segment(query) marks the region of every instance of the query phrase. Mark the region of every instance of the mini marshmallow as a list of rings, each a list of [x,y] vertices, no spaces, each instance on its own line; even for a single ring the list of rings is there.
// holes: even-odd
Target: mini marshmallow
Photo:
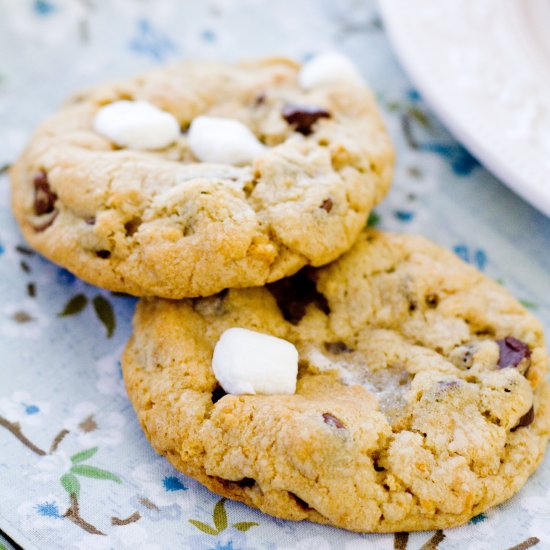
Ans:
[[[175,141],[180,133],[180,127],[176,118],[170,114],[145,101],[135,101],[121,100],[109,104],[98,110],[93,122],[94,130],[120,146],[138,150],[159,149],[166,147]]]
[[[246,164],[251,162],[266,149],[258,140],[248,127],[237,120],[226,118],[206,116],[200,116],[193,120],[188,133],[189,145],[193,153],[200,161],[207,162],[240,165]]]
[[[302,66],[298,77],[300,86],[307,90],[320,86],[345,83],[359,85],[363,85],[364,81],[354,64],[346,57],[338,53],[333,52],[318,55],[313,58]]]
[[[242,328],[230,328],[222,334],[215,347],[212,360],[212,366],[215,376],[222,387],[227,393],[236,395],[247,394],[295,394],[298,368],[298,352],[295,346],[286,340],[269,335]]]

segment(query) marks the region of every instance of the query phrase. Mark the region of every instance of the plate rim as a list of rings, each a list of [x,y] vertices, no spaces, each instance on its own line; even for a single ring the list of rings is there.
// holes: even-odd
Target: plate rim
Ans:
[[[402,28],[398,25],[399,11],[403,4],[402,0],[378,0],[379,9],[392,45],[401,63],[430,106],[455,137],[492,173],[503,183],[538,210],[550,218],[550,187],[545,194],[544,189],[532,183],[528,177],[521,176],[519,167],[513,166],[514,162],[501,159],[469,126],[454,112],[441,93],[435,89],[418,62],[417,56],[409,46],[409,35],[401,32]]]

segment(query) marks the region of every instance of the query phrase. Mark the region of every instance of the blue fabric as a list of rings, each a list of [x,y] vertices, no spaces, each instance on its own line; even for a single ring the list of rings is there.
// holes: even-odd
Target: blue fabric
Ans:
[[[405,536],[356,534],[311,523],[292,523],[272,518],[238,503],[225,501],[174,470],[151,450],[137,423],[123,387],[118,357],[129,334],[134,301],[92,287],[26,249],[9,208],[7,173],[0,180],[0,502],[0,528],[27,549],[167,549],[182,548],[228,550],[340,549],[347,550],[404,548]],[[371,220],[384,228],[428,235],[506,286],[550,328],[549,266],[550,221],[512,193],[484,169],[440,124],[395,60],[373,2],[314,0],[269,2],[262,0],[144,1],[5,0],[0,21],[0,166],[12,162],[36,125],[71,92],[88,85],[184,57],[214,57],[230,59],[267,54],[289,54],[301,60],[322,49],[336,46],[355,60],[377,95],[398,152],[394,188]],[[431,548],[450,549],[507,548],[525,541],[550,549],[550,464],[548,459],[517,496],[504,505],[476,517],[465,527],[434,533],[410,534],[407,548],[416,550],[431,539]],[[99,295],[103,310],[112,310],[116,323],[111,337],[92,304]],[[59,316],[70,300],[79,295],[80,312],[67,316]]]

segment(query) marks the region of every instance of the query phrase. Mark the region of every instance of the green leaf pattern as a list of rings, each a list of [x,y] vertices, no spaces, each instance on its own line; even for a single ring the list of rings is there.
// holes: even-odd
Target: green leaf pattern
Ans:
[[[258,526],[259,524],[255,522],[239,522],[233,524],[233,527],[240,531],[244,532],[255,526]]]
[[[101,469],[93,466],[85,465],[74,465],[70,471],[74,474],[101,480],[110,480],[120,484],[123,482],[117,475],[106,470]]]
[[[221,498],[216,504],[213,511],[213,519],[215,527],[220,532],[227,528],[228,523],[227,522],[227,514],[225,510],[225,498]]]
[[[95,455],[98,449],[98,447],[94,447],[77,453],[71,456],[70,459],[73,464],[76,464],[85,461]]]
[[[88,302],[87,298],[84,294],[80,293],[72,297],[65,305],[62,311],[57,315],[61,317],[73,315],[80,313],[86,306]]]
[[[226,530],[228,526],[228,518],[225,506],[226,499],[222,497],[215,505],[212,512],[212,518],[214,525],[213,526],[201,521],[193,519],[188,520],[191,524],[204,533],[215,536]],[[244,532],[255,526],[260,525],[255,522],[238,522],[233,524],[231,526],[239,531]]]
[[[61,484],[65,490],[69,495],[69,496],[73,495],[78,498],[80,495],[80,483],[77,477],[72,473],[68,473],[61,476],[60,481]]]
[[[96,295],[93,300],[93,307],[95,312],[97,316],[104,326],[107,332],[107,337],[111,338],[113,334],[116,327],[116,321],[113,308],[110,302],[105,298],[101,295]]]

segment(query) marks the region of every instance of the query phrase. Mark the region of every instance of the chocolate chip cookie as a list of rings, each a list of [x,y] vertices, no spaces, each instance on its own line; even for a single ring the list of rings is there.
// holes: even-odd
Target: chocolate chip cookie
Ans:
[[[232,289],[211,297],[174,301],[144,298],[137,307],[133,334],[122,360],[127,388],[143,429],[155,449],[179,469],[221,495],[241,501],[281,518],[327,523],[355,531],[384,532],[445,528],[458,525],[515,494],[532,474],[543,457],[550,430],[548,359],[541,324],[503,288],[447,251],[421,237],[383,233],[365,230],[353,248],[337,261],[320,269],[306,268],[294,276],[263,288]],[[290,395],[230,395],[218,384],[211,365],[215,346],[220,365],[235,346],[217,346],[221,335],[233,327],[247,329],[246,338],[261,346],[257,331],[293,344],[299,352],[296,392]]]
[[[129,80],[107,84],[75,96],[39,128],[11,172],[14,211],[26,239],[38,251],[87,281],[114,291],[170,298],[208,296],[228,287],[258,286],[297,272],[302,266],[327,264],[350,248],[362,229],[373,206],[381,200],[388,190],[393,166],[393,150],[371,92],[344,62],[332,59],[330,67],[342,64],[343,70],[328,73],[319,62],[304,76],[300,65],[288,59],[271,58],[231,65],[209,62],[186,62],[145,73]]]

